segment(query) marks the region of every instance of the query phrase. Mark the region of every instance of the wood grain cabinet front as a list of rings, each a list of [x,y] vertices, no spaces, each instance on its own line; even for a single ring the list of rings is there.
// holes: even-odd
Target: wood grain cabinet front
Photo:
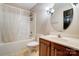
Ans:
[[[39,55],[42,56],[79,56],[79,50],[75,50],[73,49],[60,44],[53,42],[40,38],[39,41]]]
[[[50,54],[51,52],[51,56],[55,56],[55,52],[54,43],[51,43],[51,47],[50,52],[51,50]]]
[[[42,56],[50,56],[50,42],[42,39],[40,37],[40,41],[39,39],[40,43],[39,48],[39,55]]]
[[[65,47],[63,46],[58,44],[54,44],[55,54],[55,56],[65,56],[66,54]]]

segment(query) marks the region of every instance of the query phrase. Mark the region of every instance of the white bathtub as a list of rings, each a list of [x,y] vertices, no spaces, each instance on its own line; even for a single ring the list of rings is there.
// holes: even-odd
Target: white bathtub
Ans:
[[[22,40],[14,42],[4,43],[0,43],[0,56],[8,56],[13,55],[13,57],[16,53],[17,52],[25,48],[27,48],[27,44],[28,42],[33,40],[34,39],[29,39],[27,40]]]

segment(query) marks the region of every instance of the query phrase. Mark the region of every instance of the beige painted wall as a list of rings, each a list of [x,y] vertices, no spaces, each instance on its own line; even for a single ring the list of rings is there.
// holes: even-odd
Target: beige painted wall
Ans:
[[[59,33],[56,31],[55,30],[51,25],[50,22],[50,15],[47,14],[45,10],[46,7],[49,7],[54,5],[52,3],[48,4],[50,3],[44,3],[42,4],[37,4],[32,10],[35,14],[36,12],[36,30],[37,34],[48,34],[52,33],[50,34],[55,33]],[[70,36],[75,36],[79,37],[79,18],[78,20],[79,14],[79,10],[78,12],[79,8],[79,5],[76,5],[78,6],[74,7],[74,15],[73,20],[71,24],[67,30],[66,30],[61,34],[66,34]],[[60,16],[61,18],[63,17],[61,16]]]
[[[35,13],[36,13],[36,31],[39,35],[39,33],[42,34],[48,34],[49,33],[49,29],[47,28],[50,24],[49,23],[50,16],[46,13],[45,8],[48,6],[52,6],[54,4],[38,4],[35,6],[36,7],[31,10]]]

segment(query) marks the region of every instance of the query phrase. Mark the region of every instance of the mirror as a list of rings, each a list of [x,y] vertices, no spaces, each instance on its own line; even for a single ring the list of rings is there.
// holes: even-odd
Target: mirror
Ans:
[[[53,14],[52,16],[51,14],[51,24],[54,29],[59,32],[62,32],[67,29],[70,25],[73,19],[73,6],[69,3],[56,3],[53,8],[55,10]]]

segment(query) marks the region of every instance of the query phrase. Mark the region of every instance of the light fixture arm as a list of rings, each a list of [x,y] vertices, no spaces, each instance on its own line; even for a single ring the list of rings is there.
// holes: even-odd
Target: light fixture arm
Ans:
[[[48,14],[50,14],[52,16],[54,12],[54,9],[52,8],[50,8],[46,10]]]

